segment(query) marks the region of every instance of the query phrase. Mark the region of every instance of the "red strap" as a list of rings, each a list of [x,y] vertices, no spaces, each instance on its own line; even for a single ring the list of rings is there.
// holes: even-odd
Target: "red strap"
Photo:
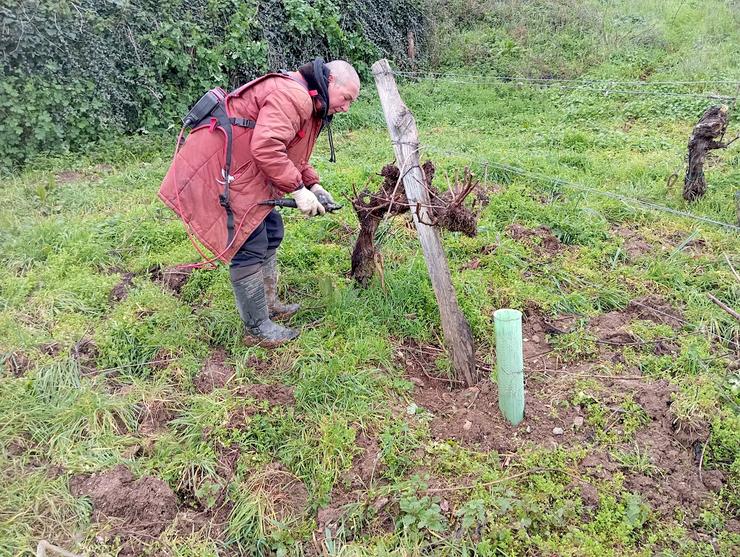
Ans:
[[[214,131],[217,124],[217,119],[212,117],[210,120],[209,131],[210,132],[212,133]]]
[[[310,90],[309,89],[308,94],[312,97],[318,96],[318,91],[316,90]]]
[[[297,132],[297,136],[302,139],[303,138],[305,137],[306,133],[305,131],[301,129]]]

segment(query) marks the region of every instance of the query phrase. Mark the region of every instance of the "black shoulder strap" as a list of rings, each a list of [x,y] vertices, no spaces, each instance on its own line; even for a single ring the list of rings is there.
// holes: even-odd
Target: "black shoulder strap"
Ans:
[[[230,202],[230,194],[229,190],[230,184],[233,179],[230,173],[232,158],[232,151],[233,135],[232,124],[225,107],[225,103],[221,102],[212,112],[213,117],[216,118],[218,124],[224,131],[226,135],[226,157],[224,167],[222,171],[223,185],[223,191],[219,197],[220,203],[227,215],[227,246],[230,245],[234,237],[234,217]]]

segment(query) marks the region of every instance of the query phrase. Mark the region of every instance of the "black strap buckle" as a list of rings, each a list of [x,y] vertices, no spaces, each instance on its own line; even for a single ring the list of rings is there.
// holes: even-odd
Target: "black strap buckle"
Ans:
[[[244,118],[233,117],[229,119],[232,124],[240,127],[251,128],[255,128],[256,122],[252,120]]]

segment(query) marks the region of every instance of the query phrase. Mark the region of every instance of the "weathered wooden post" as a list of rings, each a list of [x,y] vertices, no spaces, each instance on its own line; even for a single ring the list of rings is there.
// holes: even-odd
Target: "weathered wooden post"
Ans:
[[[448,265],[438,229],[426,223],[432,222],[428,209],[430,202],[422,169],[419,163],[419,148],[417,128],[412,114],[401,98],[388,61],[383,59],[373,64],[372,70],[403,182],[410,209],[418,234],[438,305],[446,344],[452,357],[453,367],[458,379],[468,386],[476,384],[474,345],[470,327],[459,308]]]
[[[412,69],[415,69],[416,65],[416,55],[415,36],[414,31],[409,29],[407,33],[407,52],[408,58],[411,64]]]

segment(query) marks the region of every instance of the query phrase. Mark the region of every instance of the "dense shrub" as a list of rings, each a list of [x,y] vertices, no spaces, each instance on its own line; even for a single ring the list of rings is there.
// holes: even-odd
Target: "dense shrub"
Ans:
[[[380,55],[398,58],[405,52],[407,31],[412,30],[422,39],[422,16],[415,0],[187,0],[30,0],[5,0],[0,8],[0,22],[4,31],[0,37],[0,159],[4,165],[21,163],[36,153],[77,149],[89,141],[113,134],[160,127],[173,123],[202,93],[216,85],[232,87],[268,70],[293,67],[317,56],[349,59],[366,73],[369,64]]]

